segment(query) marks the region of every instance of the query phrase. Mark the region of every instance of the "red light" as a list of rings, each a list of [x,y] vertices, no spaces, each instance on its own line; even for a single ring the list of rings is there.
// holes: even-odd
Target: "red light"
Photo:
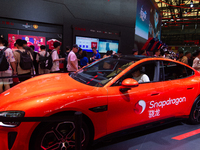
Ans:
[[[178,136],[171,138],[177,140],[182,140],[189,137],[193,136],[200,133],[200,129],[199,129],[192,131]]]

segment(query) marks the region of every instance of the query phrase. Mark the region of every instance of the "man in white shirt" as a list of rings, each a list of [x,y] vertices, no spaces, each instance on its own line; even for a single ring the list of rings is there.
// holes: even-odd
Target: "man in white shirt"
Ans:
[[[10,76],[15,75],[17,74],[16,69],[15,59],[13,53],[13,51],[9,48],[8,48],[4,51],[5,55],[5,56],[7,60],[7,61],[9,64],[8,70],[2,71],[0,71],[0,77]],[[4,79],[0,79],[0,93],[4,92],[3,91],[3,84],[5,89],[6,90],[10,88],[10,84],[14,83],[13,82],[13,79],[11,78],[2,78]],[[0,38],[0,50],[2,50],[6,48],[4,45],[4,41],[5,42],[3,38]],[[12,69],[13,67],[13,71]]]
[[[77,57],[75,53],[79,52],[78,51],[78,45],[76,44],[74,44],[73,47],[68,56],[68,61],[66,62],[68,62],[67,66],[67,70],[70,72],[74,72],[78,70],[78,61]]]
[[[198,71],[200,71],[200,50],[198,50],[196,54],[196,58],[193,60],[193,64],[192,67]]]
[[[52,50],[52,54],[51,55],[53,63],[53,65],[51,69],[51,73],[55,73],[60,72],[59,65],[59,61],[65,60],[65,58],[59,58],[57,51],[60,49],[60,43],[58,42],[54,42],[53,46],[54,44],[54,50]]]
[[[137,70],[132,73],[133,79],[135,79],[138,83],[149,82],[150,82],[150,81],[149,77],[145,74],[142,74],[138,68]]]

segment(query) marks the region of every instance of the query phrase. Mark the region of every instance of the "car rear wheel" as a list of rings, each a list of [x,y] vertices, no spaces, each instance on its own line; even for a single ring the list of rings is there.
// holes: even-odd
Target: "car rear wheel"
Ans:
[[[30,149],[35,150],[74,150],[75,148],[75,125],[73,121],[69,120],[64,122],[50,123],[46,124],[41,127],[38,133],[34,138],[35,142],[33,142],[30,148]],[[83,150],[87,148],[90,140],[89,128],[88,130],[88,128],[84,122],[83,121],[81,132],[81,142],[82,148]]]
[[[200,99],[197,99],[193,105],[192,109],[190,114],[189,121],[191,124],[199,124],[200,122]]]

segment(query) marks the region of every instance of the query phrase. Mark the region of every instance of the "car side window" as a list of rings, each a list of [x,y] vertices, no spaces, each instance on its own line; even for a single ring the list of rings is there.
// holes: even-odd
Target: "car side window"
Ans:
[[[159,80],[158,77],[158,72],[159,74],[157,67],[158,69],[157,64],[159,64],[155,61],[149,61],[144,63],[143,63],[135,67],[128,72],[113,85],[113,86],[117,86],[121,85],[121,84],[124,79],[131,78],[132,78],[139,82],[140,84],[145,83],[154,82]]]
[[[194,71],[191,69],[185,66],[178,63],[173,62],[169,61],[163,61],[163,65],[161,66],[160,67],[160,72],[163,72],[164,74],[161,78],[165,81],[174,80],[184,78],[192,75],[193,73],[194,75]]]
[[[187,67],[186,66],[187,76],[191,76],[194,75],[194,72],[191,68]]]

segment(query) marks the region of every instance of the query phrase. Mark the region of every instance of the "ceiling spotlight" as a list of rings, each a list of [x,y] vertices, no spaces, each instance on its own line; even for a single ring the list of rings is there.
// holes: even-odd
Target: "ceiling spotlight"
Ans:
[[[191,0],[190,4],[190,8],[191,7],[195,6],[193,5],[193,1]]]

